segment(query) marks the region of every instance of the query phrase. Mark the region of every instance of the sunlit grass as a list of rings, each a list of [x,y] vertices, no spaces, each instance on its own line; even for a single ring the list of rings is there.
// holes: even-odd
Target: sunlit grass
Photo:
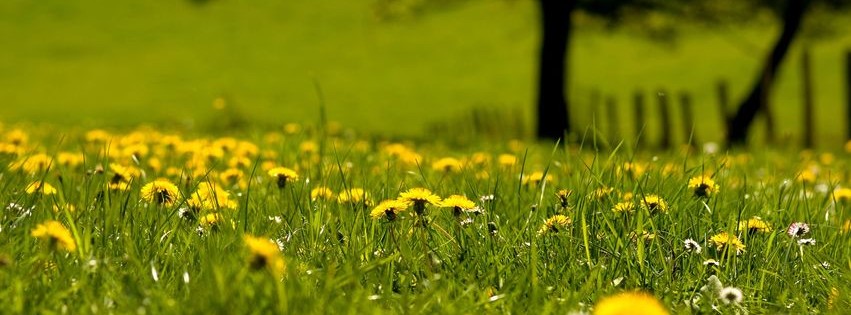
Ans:
[[[0,129],[0,203],[3,207],[0,250],[0,297],[7,312],[132,313],[214,312],[237,313],[359,313],[588,312],[605,296],[627,292],[601,305],[600,309],[616,309],[624,303],[652,309],[655,300],[672,313],[708,311],[766,313],[841,312],[848,308],[849,231],[848,154],[844,152],[703,152],[699,147],[666,153],[632,152],[627,144],[613,152],[596,152],[573,142],[565,147],[513,141],[503,144],[478,143],[470,147],[448,147],[437,142],[390,142],[341,130],[319,138],[313,127],[297,125],[225,137],[151,129],[67,132],[58,127],[33,128],[25,125]]]

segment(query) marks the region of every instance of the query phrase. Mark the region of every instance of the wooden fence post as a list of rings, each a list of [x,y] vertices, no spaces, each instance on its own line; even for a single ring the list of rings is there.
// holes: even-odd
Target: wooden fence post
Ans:
[[[657,93],[658,103],[660,118],[660,122],[661,138],[659,146],[663,149],[667,149],[671,147],[671,119],[668,104],[668,96],[664,89],[660,89]]]
[[[809,48],[804,48],[803,52],[801,56],[802,73],[803,111],[804,109],[803,118],[803,146],[806,148],[814,148],[814,108],[813,89],[811,67],[811,61]]]

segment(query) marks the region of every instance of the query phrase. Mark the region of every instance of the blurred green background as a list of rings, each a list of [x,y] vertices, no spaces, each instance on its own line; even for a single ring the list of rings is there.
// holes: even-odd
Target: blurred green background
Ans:
[[[23,121],[65,124],[117,126],[144,123],[198,125],[217,116],[212,100],[222,95],[253,124],[318,121],[319,112],[314,80],[320,84],[326,99],[329,119],[359,130],[397,135],[420,135],[430,122],[455,119],[475,106],[522,110],[529,127],[534,100],[535,64],[538,36],[538,15],[534,0],[472,0],[389,21],[377,18],[373,1],[324,0],[316,1],[245,1],[215,0],[200,6],[187,1],[37,1],[7,0],[0,2],[0,96],[0,120],[9,123]],[[633,91],[663,88],[671,92],[688,91],[693,96],[700,140],[721,140],[715,83],[720,79],[729,80],[733,105],[745,95],[777,31],[776,23],[751,23],[747,27],[694,25],[680,21],[675,42],[652,41],[628,29],[611,29],[589,22],[577,25],[571,53],[570,89],[574,124],[584,127],[592,122],[590,100],[594,90],[619,102],[623,135],[633,130],[630,118]],[[842,87],[845,51],[851,48],[851,35],[838,35],[820,40],[799,37],[783,66],[773,98],[780,137],[799,135],[801,103],[799,74],[801,46],[812,48],[819,137],[838,144],[844,133],[845,92]],[[650,110],[648,124],[656,123],[654,112]],[[840,27],[851,23],[838,21]]]

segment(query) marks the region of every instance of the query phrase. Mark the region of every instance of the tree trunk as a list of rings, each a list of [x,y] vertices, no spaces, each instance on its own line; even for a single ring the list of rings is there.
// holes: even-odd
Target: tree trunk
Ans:
[[[809,0],[790,0],[783,14],[783,29],[762,69],[759,74],[749,95],[739,106],[735,115],[728,126],[727,139],[728,145],[741,145],[746,142],[749,129],[758,111],[767,108],[767,99],[770,94],[776,72],[780,64],[786,55],[793,40],[799,31]]]
[[[571,19],[571,13],[575,7],[575,0],[539,0],[542,25],[542,34],[540,47],[537,104],[537,137],[541,139],[558,139],[563,137],[570,129],[567,98],[565,92],[567,80],[566,75],[568,64],[568,46],[570,41]]]

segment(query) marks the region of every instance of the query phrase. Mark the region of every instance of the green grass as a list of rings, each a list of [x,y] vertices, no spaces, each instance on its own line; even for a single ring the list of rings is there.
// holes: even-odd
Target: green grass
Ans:
[[[69,2],[13,0],[0,3],[0,34],[7,44],[0,52],[0,95],[4,95],[0,115],[7,121],[29,121],[94,126],[160,122],[190,126],[204,125],[215,114],[209,104],[223,94],[253,122],[275,124],[291,121],[315,121],[318,113],[314,80],[320,83],[327,99],[329,119],[366,131],[407,135],[420,134],[427,123],[459,115],[474,105],[522,109],[530,125],[534,85],[534,60],[538,21],[533,1],[473,1],[430,12],[422,17],[389,23],[376,20],[369,1],[271,2],[212,1],[202,8],[183,0],[161,5],[140,1],[118,4],[108,1]],[[575,125],[582,127],[591,124],[590,95],[593,89],[617,99],[625,121],[635,88],[650,92],[661,87],[676,94],[683,89],[692,93],[699,118],[695,127],[701,140],[722,140],[715,98],[715,83],[719,78],[729,79],[734,102],[744,96],[776,30],[769,26],[701,28],[685,23],[675,46],[649,42],[626,30],[606,32],[592,26],[579,26],[573,43],[571,85]],[[812,41],[819,136],[822,145],[833,146],[843,140],[841,121],[836,114],[844,112],[845,97],[842,88],[842,54],[851,44],[851,36],[838,36],[826,41]],[[798,53],[803,41],[798,41],[783,68],[773,99],[781,139],[800,134],[799,110]],[[651,110],[648,133],[654,138],[658,133]],[[629,135],[631,123],[623,122],[622,134]]]
[[[4,208],[0,229],[0,296],[6,313],[454,313],[559,313],[588,310],[604,296],[638,289],[655,295],[673,314],[689,313],[688,302],[714,274],[724,285],[738,288],[745,294],[739,306],[724,305],[710,292],[702,292],[701,309],[706,313],[714,303],[726,314],[738,309],[756,313],[842,313],[851,306],[849,278],[851,234],[841,226],[849,221],[849,198],[830,193],[836,187],[849,187],[848,153],[803,153],[795,160],[785,151],[704,154],[696,152],[646,153],[632,151],[627,144],[615,152],[596,152],[587,145],[563,148],[519,142],[497,145],[481,141],[459,149],[431,141],[398,146],[376,139],[332,135],[326,138],[264,130],[234,136],[257,146],[258,152],[234,150],[234,140],[145,129],[134,132],[117,132],[106,142],[84,140],[82,131],[68,132],[61,128],[22,126],[30,141],[12,146],[11,128],[0,129],[4,137],[0,159],[0,203]],[[311,198],[310,191],[322,185],[337,193],[359,186],[369,193],[374,204],[416,187],[428,188],[441,197],[457,194],[469,196],[484,213],[453,216],[451,209],[427,205],[425,217],[414,216],[410,207],[393,221],[368,216],[374,206]],[[229,209],[204,208],[196,217],[218,212],[222,216],[215,229],[179,215],[200,185],[212,183],[228,192],[237,205]],[[243,235],[259,235],[280,243],[281,253],[271,253],[287,263],[283,278],[265,269],[253,270]],[[33,228],[48,220],[57,220],[69,229],[78,250],[69,253],[30,235]],[[172,206],[144,199],[142,188],[159,177],[175,183],[180,192]],[[84,154],[86,158],[80,165],[63,165],[55,159],[49,170],[13,166],[19,162],[34,161],[37,151],[56,157],[65,151]],[[716,249],[708,240],[721,231],[739,236],[747,248],[741,255]],[[710,175],[721,188],[709,198],[697,198],[687,184],[690,178],[702,174]],[[106,190],[107,183],[115,180],[114,163],[138,169],[127,191]],[[809,222],[815,246],[800,246],[784,231],[790,223]],[[231,185],[219,179],[233,157],[247,157],[247,165],[231,167],[244,172],[244,182]],[[273,165],[295,169],[300,177],[279,188],[265,170]],[[764,233],[746,233],[737,223],[757,215],[772,226]],[[472,162],[485,156],[489,162],[466,164],[448,171],[433,164],[446,156]],[[28,194],[25,189],[32,181],[43,181],[58,188],[53,195]],[[658,195],[669,205],[666,212],[641,208],[645,196]],[[559,213],[572,222],[541,234],[543,222]],[[611,211],[617,202],[631,203],[637,210],[626,215]],[[703,247],[702,253],[687,253],[684,240],[693,239]],[[813,180],[797,180],[799,172],[818,169]],[[563,188],[571,191],[564,208],[555,193]],[[594,190],[607,187],[613,190],[606,197],[594,198]],[[501,164],[501,153],[517,158],[514,164]],[[705,266],[707,259],[718,260],[720,267]],[[479,197],[493,195],[493,201],[479,201]],[[323,149],[314,150],[304,143],[313,143]],[[415,153],[417,162],[404,162]]]

